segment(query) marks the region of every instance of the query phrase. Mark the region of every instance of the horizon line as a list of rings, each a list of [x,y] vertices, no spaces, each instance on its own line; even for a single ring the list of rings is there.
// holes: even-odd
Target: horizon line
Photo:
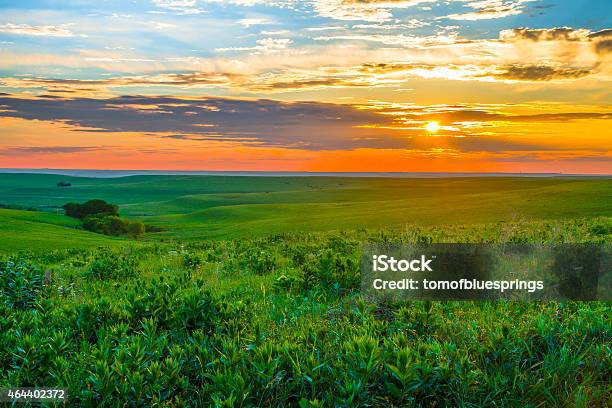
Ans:
[[[552,172],[433,172],[373,171],[345,171],[286,171],[264,170],[201,170],[153,169],[92,169],[70,168],[0,168],[0,173],[9,174],[39,174],[73,176],[79,177],[79,175],[69,173],[96,173],[100,176],[105,175],[112,177],[123,177],[143,175],[212,175],[255,176],[259,175],[272,176],[315,176],[328,177],[338,175],[357,177],[384,177],[385,175],[394,176],[448,176],[452,177],[471,176],[496,177],[510,176],[533,177],[612,177],[612,173],[574,173]],[[85,177],[96,177],[94,174]]]

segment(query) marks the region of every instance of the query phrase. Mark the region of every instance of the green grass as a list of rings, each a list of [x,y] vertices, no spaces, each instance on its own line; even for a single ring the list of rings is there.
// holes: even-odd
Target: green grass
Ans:
[[[80,225],[78,221],[65,216],[36,211],[27,211],[0,209],[0,253],[9,253],[22,250],[33,251],[45,251],[58,249],[83,248],[118,245],[125,241],[116,238],[112,238],[78,229]]]
[[[578,217],[612,216],[612,178],[521,178],[517,177],[414,179],[309,177],[149,176],[138,176],[110,179],[79,178],[49,175],[0,174],[1,204],[32,206],[51,211],[67,202],[100,198],[120,205],[121,215],[164,227],[167,231],[152,237],[195,240],[199,239],[254,236],[290,231],[324,231],[363,228],[393,227],[401,229],[407,225],[426,225],[473,224],[517,220],[567,219]],[[56,188],[57,181],[71,181],[72,187]]]
[[[0,386],[68,387],[69,405],[89,407],[148,406],[170,407],[183,406],[245,407],[274,406],[326,407],[331,406],[382,407],[394,406],[605,407],[610,405],[611,345],[610,303],[600,302],[435,302],[377,303],[359,295],[360,244],[367,242],[511,242],[515,243],[612,242],[612,180],[603,178],[511,178],[391,179],[144,176],[115,179],[94,179],[39,175],[0,175],[0,204],[35,207],[42,211],[0,210]],[[122,215],[166,228],[164,232],[145,235],[142,241],[112,238],[83,231],[76,220],[54,213],[69,200],[83,202],[94,197],[119,204]],[[59,180],[72,182],[72,188],[55,187]]]
[[[610,306],[603,302],[442,302],[372,303],[359,295],[359,244],[386,239],[395,242],[612,242],[612,218],[600,218],[550,222],[525,222],[484,225],[413,228],[404,232],[367,230],[342,233],[297,233],[265,238],[179,243],[130,243],[116,249],[61,250],[25,255],[9,264],[0,260],[0,378],[0,387],[31,386],[68,387],[69,406],[100,407],[136,406],[303,407],[353,406],[360,407],[480,406],[527,407],[606,407],[610,400]],[[51,282],[42,285],[44,270],[50,271]]]

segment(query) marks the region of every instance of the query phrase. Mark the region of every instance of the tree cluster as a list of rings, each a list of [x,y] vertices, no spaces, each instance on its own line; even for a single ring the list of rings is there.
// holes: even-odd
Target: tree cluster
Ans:
[[[114,236],[128,236],[136,238],[145,233],[145,224],[139,221],[131,221],[120,217],[118,211],[118,206],[107,202],[103,200],[95,199],[97,200],[90,200],[84,203],[68,203],[63,206],[66,215],[83,221],[83,228],[90,231],[97,233]]]

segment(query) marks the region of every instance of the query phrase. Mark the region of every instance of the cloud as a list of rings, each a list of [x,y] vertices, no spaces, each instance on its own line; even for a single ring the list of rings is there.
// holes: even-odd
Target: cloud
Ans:
[[[439,105],[419,106],[408,104],[385,104],[351,105],[314,102],[285,102],[265,99],[248,100],[213,97],[194,98],[162,96],[127,96],[102,99],[82,98],[22,98],[6,96],[0,98],[0,117],[63,123],[82,135],[89,133],[136,133],[154,138],[163,138],[190,143],[208,141],[237,143],[258,147],[279,147],[303,150],[350,150],[362,148],[396,149],[437,148],[441,143],[456,149],[474,151],[517,150],[540,147],[503,136],[497,137],[487,134],[475,132],[474,128],[493,127],[500,123],[563,123],[578,120],[611,120],[612,113],[595,111],[540,113],[531,115],[503,113],[504,106]],[[427,136],[424,127],[430,121],[439,121],[444,132],[434,138]]]
[[[591,74],[593,72],[589,69],[561,67],[557,67],[548,65],[509,65],[482,75],[485,76],[491,76],[497,79],[519,81],[542,81],[565,80],[571,80],[581,78]]]
[[[108,150],[110,147],[100,146],[39,146],[33,147],[27,146],[29,147],[9,147],[0,149],[0,155],[8,156],[21,155],[27,156],[35,154],[69,154],[104,150]]]
[[[382,22],[390,20],[393,18],[392,9],[401,9],[410,7],[422,3],[433,2],[437,0],[314,0],[314,10],[321,16],[339,20],[358,20],[374,22]]]
[[[171,86],[191,88],[234,88],[250,92],[265,92],[348,87],[373,87],[382,86],[397,82],[397,80],[387,81],[381,78],[377,79],[371,74],[365,75],[349,72],[345,74],[323,71],[315,72],[287,70],[282,72],[248,76],[239,74],[225,73],[198,72],[178,74],[163,74],[150,76],[118,77],[96,80],[65,79],[41,78],[36,77],[26,78],[0,78],[0,85],[12,88],[43,88],[48,92],[62,94],[74,93],[98,95],[106,92],[110,89],[120,87],[138,87]]]
[[[190,72],[192,73],[164,74],[145,76],[138,76],[114,77],[102,79],[72,79],[31,77],[19,78],[0,78],[0,85],[8,87],[27,88],[44,88],[49,92],[56,92],[58,93],[76,91],[93,91],[102,92],[109,88],[135,86],[141,87],[146,86],[168,86],[203,87],[207,88],[224,87],[230,86],[234,82],[240,82],[241,75],[228,73],[200,72]]]
[[[612,29],[607,29],[589,34],[589,38],[593,41],[595,45],[595,49],[598,54],[607,54],[612,53]]]
[[[479,109],[474,109],[467,106],[460,109],[453,108],[449,108],[445,111],[438,111],[426,109],[421,112],[406,115],[406,118],[429,121],[434,120],[444,123],[458,124],[468,122],[495,122],[518,123],[563,123],[578,120],[608,120],[612,119],[612,113],[608,112],[573,112],[551,113],[524,115],[513,115]]]
[[[544,82],[576,80],[593,74],[593,68],[569,67],[562,65],[530,64],[524,64],[490,65],[485,67],[473,65],[462,65],[412,64],[397,63],[393,64],[377,63],[379,64],[363,64],[359,69],[362,73],[376,75],[378,79],[383,75],[396,76],[400,74],[411,77],[434,78],[462,80],[502,81],[523,82]]]
[[[238,21],[238,24],[248,28],[249,27],[259,25],[266,25],[273,24],[275,23],[271,20],[266,18],[245,18]]]
[[[469,39],[448,31],[426,36],[385,32],[374,34],[358,32],[317,36],[315,45],[295,44],[291,38],[265,37],[246,47],[217,48],[218,55],[207,57],[182,56],[152,60],[128,51],[94,51],[80,50],[78,55],[17,54],[9,50],[0,50],[0,67],[4,69],[19,69],[31,65],[67,67],[72,70],[86,67],[107,70],[107,76],[94,79],[79,79],[27,77],[0,77],[0,85],[9,88],[39,88],[54,91],[91,89],[86,94],[101,93],[105,96],[119,92],[118,87],[140,87],[139,93],[160,93],[153,87],[200,88],[214,88],[254,93],[333,88],[393,87],[414,78],[467,81],[528,83],[545,82],[567,84],[588,78],[604,82],[612,80],[612,66],[609,60],[612,37],[611,30],[593,31],[560,27],[546,29],[522,28],[501,31],[496,39]],[[110,72],[144,72],[140,75],[109,76]],[[383,44],[388,47],[373,47],[370,43]]]
[[[200,14],[205,12],[205,10],[198,8],[196,0],[153,0],[153,4],[157,7],[165,9],[182,14]]]
[[[351,29],[370,30],[382,30],[386,31],[393,30],[400,30],[418,28],[429,26],[431,23],[416,19],[410,19],[407,23],[403,24],[383,24],[379,23],[375,24],[356,24],[352,25]]]
[[[557,42],[570,44],[575,43],[588,43],[593,44],[597,53],[602,54],[608,53],[612,48],[612,29],[606,29],[592,33],[589,29],[576,29],[569,27],[558,27],[546,29],[523,28],[502,30],[499,37],[502,42],[516,42],[521,40],[535,42]]]
[[[346,28],[343,26],[320,26],[318,27],[309,27],[304,30],[309,31],[329,31],[342,30]]]
[[[429,36],[419,36],[399,34],[353,34],[341,35],[319,36],[314,38],[314,40],[321,41],[335,41],[339,40],[348,41],[363,41],[381,43],[386,45],[390,45],[411,48],[434,47],[443,45],[462,44],[470,43],[473,41],[466,39],[460,39],[456,33],[440,33]]]
[[[600,31],[594,32],[589,34],[589,38],[600,38],[607,39],[612,38],[612,28],[608,29],[605,29]]]
[[[219,48],[214,51],[221,52],[250,51],[253,51],[258,53],[271,54],[278,53],[287,49],[294,42],[290,39],[276,38],[264,38],[256,41],[257,46],[249,47],[241,47]]]
[[[380,147],[403,147],[407,144],[399,137],[365,129],[358,129],[354,126],[387,119],[374,112],[360,110],[350,106],[310,102],[289,103],[269,100],[240,100],[220,98],[192,98],[127,96],[104,99],[76,98],[72,99],[25,99],[0,97],[0,105],[6,105],[11,111],[0,111],[0,117],[18,117],[24,119],[62,122],[75,127],[81,132],[133,132],[154,134],[160,137],[195,141],[199,140],[237,142],[258,146],[274,146],[310,150],[350,149],[369,146]]]
[[[438,17],[438,19],[464,20],[468,21],[472,21],[503,18],[509,16],[521,14],[523,11],[525,3],[531,2],[537,0],[513,0],[509,1],[503,0],[479,0],[475,1],[471,0],[457,0],[463,2],[467,2],[467,6],[475,10],[470,12],[452,14],[442,17]]]
[[[605,70],[606,66],[601,66],[604,61],[606,55],[612,51],[612,29],[606,29],[592,33],[589,29],[577,29],[569,27],[557,27],[545,29],[536,29],[523,27],[501,31],[499,37],[500,41],[505,43],[514,44],[518,48],[525,49],[530,43],[542,52],[548,52],[543,46],[548,46],[551,50],[556,50],[555,59],[560,60],[570,57],[575,59],[592,60],[592,65]],[[595,55],[589,55],[586,51],[585,47],[591,48]]]
[[[512,64],[499,66],[453,65],[389,63],[366,63],[355,67],[324,67],[314,70],[298,70],[290,69],[247,75],[229,73],[199,72],[129,77],[116,77],[98,80],[61,79],[45,78],[0,78],[0,85],[12,88],[41,88],[51,93],[62,94],[78,93],[95,95],[108,94],[111,90],[121,87],[165,87],[237,89],[243,92],[262,93],[337,88],[370,88],[399,86],[409,79],[417,78],[491,82],[495,81],[514,82],[559,82],[572,81],[592,75],[594,71],[588,68],[583,68],[546,65]]]
[[[285,36],[290,35],[293,33],[291,31],[287,30],[264,30],[260,32],[261,35],[270,36],[279,36],[277,35]]]
[[[49,37],[73,37],[74,33],[68,29],[68,25],[63,25],[55,26],[51,25],[41,26],[34,26],[26,24],[14,24],[9,23],[5,24],[0,24],[0,32],[11,34],[20,35],[40,36]]]
[[[584,41],[589,39],[590,31],[586,29],[575,29],[568,27],[558,27],[547,29],[537,29],[522,27],[523,28],[518,28],[503,30],[500,33],[499,37],[501,41],[505,41],[530,40],[535,42],[542,41]]]

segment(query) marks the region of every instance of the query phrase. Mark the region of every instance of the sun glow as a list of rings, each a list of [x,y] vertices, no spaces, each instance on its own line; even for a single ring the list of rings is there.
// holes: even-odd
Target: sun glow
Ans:
[[[433,122],[428,122],[426,126],[425,127],[428,132],[433,133],[437,133],[440,128],[440,126],[438,122],[432,121]]]

